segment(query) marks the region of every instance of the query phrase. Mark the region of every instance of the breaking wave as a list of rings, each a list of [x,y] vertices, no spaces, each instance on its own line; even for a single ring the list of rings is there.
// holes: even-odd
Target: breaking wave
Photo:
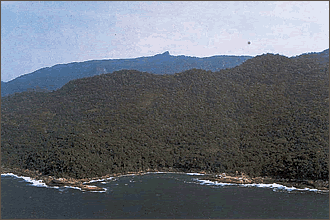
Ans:
[[[327,190],[323,190],[313,189],[307,188],[301,189],[294,187],[289,187],[279,184],[275,183],[271,184],[245,184],[227,183],[223,183],[215,181],[194,179],[200,184],[203,185],[228,186],[232,186],[251,187],[270,188],[274,190],[272,191],[290,191],[288,192],[295,191],[301,191],[320,192],[330,192]]]

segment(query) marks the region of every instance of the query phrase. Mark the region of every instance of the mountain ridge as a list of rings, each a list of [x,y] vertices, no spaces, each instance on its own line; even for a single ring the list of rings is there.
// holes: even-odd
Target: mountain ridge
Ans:
[[[215,71],[236,66],[253,57],[251,56],[241,56],[219,55],[208,57],[192,57],[183,55],[177,56],[170,55],[169,51],[165,51],[164,53],[151,56],[126,59],[114,59],[92,60],[80,62],[75,62],[64,64],[57,64],[51,67],[47,67],[39,69],[31,73],[22,75],[8,82],[1,82],[1,97],[11,94],[31,90],[52,91],[59,88],[69,81],[74,79],[102,74],[124,69],[135,69],[141,71],[145,71],[158,74],[172,74],[194,68]],[[293,59],[317,59],[323,64],[327,63],[329,59],[329,49],[324,50],[324,51],[316,53],[308,53],[297,56],[291,57]]]
[[[148,57],[141,57],[129,59],[115,59],[93,60],[81,62],[76,62],[65,64],[58,64],[51,67],[42,68],[31,73],[20,76],[8,82],[2,84],[1,96],[12,94],[17,92],[21,92],[40,88],[52,91],[59,88],[69,81],[74,79],[92,76],[111,72],[123,69],[135,69],[141,71],[145,71],[157,74],[172,74],[193,68],[197,68],[216,71],[221,69],[228,68],[238,65],[248,59],[253,58],[250,56],[215,56],[203,58],[184,56],[173,56],[167,51],[163,53]]]

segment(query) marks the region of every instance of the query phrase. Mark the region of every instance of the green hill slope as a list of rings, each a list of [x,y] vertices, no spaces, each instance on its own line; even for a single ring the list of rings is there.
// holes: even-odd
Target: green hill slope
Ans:
[[[320,65],[313,60],[293,59],[277,55],[267,54],[253,58],[234,68],[214,72],[194,69],[172,75],[157,75],[131,70],[123,70],[112,73],[70,81],[60,89],[51,93],[33,92],[26,92],[2,98],[1,142],[2,164],[8,167],[17,167],[39,171],[46,175],[81,178],[100,176],[111,173],[145,170],[149,169],[218,172],[230,172],[241,171],[253,176],[270,176],[280,178],[309,179],[319,179],[328,180],[329,91],[328,65]]]

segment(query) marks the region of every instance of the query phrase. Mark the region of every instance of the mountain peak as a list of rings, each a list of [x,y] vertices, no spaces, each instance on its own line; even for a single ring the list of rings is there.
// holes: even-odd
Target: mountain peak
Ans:
[[[170,55],[169,51],[167,51],[161,54],[157,54],[156,56],[170,56]]]

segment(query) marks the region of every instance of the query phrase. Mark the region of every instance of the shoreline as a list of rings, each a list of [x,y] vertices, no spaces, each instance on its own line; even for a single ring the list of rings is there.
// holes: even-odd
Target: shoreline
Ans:
[[[225,173],[220,174],[208,173],[202,171],[190,173],[174,170],[172,172],[167,170],[163,171],[147,169],[146,171],[133,172],[109,174],[99,177],[78,179],[72,178],[57,178],[50,176],[43,175],[37,171],[25,170],[14,168],[1,168],[1,175],[13,175],[20,178],[30,178],[32,182],[38,182],[38,184],[43,184],[43,186],[57,188],[64,187],[80,189],[82,191],[101,192],[105,192],[107,189],[87,184],[95,182],[99,182],[119,177],[131,175],[143,175],[151,173],[179,173],[191,175],[197,175],[204,176],[198,180],[202,182],[209,181],[218,184],[240,185],[247,186],[259,186],[260,184],[269,185],[283,186],[291,190],[325,191],[329,193],[329,185],[328,181],[318,180],[305,180],[283,179],[277,179],[269,177],[256,177],[252,178],[242,172],[241,174]]]
[[[42,175],[39,171],[33,171],[26,169],[23,170],[18,168],[7,168],[1,167],[1,175],[13,175],[19,178],[30,178],[32,182],[38,182],[39,184],[43,184],[47,187],[55,187],[53,188],[63,187],[78,188],[83,191],[101,192],[105,192],[107,189],[91,185],[86,185],[95,182],[99,182],[112,179],[116,177],[119,177],[131,175],[144,175],[150,173],[185,173],[183,172],[177,172],[161,171],[148,169],[145,171],[134,172],[120,173],[108,174],[100,177],[86,178],[79,179],[71,178],[56,178],[53,176]],[[197,175],[203,175],[207,173],[201,172],[199,173],[194,173]]]
[[[253,186],[257,186],[262,184],[265,185],[280,186],[280,185],[289,190],[298,190],[321,191],[329,191],[329,185],[328,181],[318,180],[306,180],[284,179],[278,179],[270,177],[250,177],[244,173],[240,174],[233,174],[229,175],[225,173],[221,174],[213,175],[210,177],[202,178],[202,180],[207,181],[211,181],[217,183],[223,183],[240,185]]]

